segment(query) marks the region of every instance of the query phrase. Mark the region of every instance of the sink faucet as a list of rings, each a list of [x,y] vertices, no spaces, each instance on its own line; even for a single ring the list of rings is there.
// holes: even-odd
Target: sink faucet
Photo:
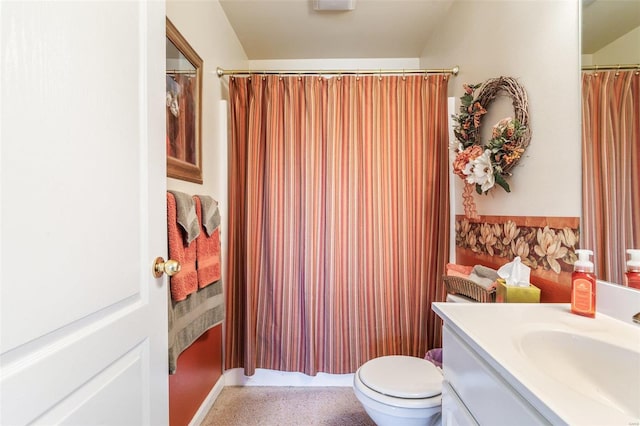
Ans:
[[[636,323],[640,324],[640,312],[639,312],[634,315],[633,315],[632,319],[634,323]]]

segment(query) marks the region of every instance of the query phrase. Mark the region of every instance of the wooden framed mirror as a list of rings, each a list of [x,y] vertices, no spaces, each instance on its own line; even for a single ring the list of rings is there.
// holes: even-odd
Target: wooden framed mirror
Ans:
[[[201,130],[201,109],[203,61],[167,17],[166,22],[166,136],[167,176],[196,183],[202,183]]]

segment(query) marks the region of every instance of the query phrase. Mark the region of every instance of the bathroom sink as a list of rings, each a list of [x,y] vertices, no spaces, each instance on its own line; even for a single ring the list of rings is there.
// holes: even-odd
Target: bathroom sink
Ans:
[[[530,329],[515,337],[516,345],[523,356],[536,371],[584,396],[607,406],[612,407],[633,418],[640,418],[640,347],[627,347],[607,341],[611,333],[606,330],[600,330],[594,333],[581,333],[574,330],[552,329]]]

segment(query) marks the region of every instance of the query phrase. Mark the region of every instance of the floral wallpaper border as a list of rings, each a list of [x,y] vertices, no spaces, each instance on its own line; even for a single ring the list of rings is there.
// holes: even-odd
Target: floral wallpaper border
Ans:
[[[504,258],[511,260],[520,255],[521,261],[534,270],[538,268],[555,272],[559,274],[563,271],[571,271],[577,258],[575,251],[579,246],[580,235],[579,224],[579,218],[544,218],[483,216],[477,221],[471,221],[463,216],[456,216],[455,227],[455,235],[456,247],[470,250],[475,253]]]

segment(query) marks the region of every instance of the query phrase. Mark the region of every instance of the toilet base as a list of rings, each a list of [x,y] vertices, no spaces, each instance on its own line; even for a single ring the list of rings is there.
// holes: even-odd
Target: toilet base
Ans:
[[[399,408],[387,405],[373,400],[362,393],[358,388],[354,386],[354,392],[357,398],[361,403],[369,416],[378,426],[441,426],[441,406],[436,406],[428,408],[414,409]]]

